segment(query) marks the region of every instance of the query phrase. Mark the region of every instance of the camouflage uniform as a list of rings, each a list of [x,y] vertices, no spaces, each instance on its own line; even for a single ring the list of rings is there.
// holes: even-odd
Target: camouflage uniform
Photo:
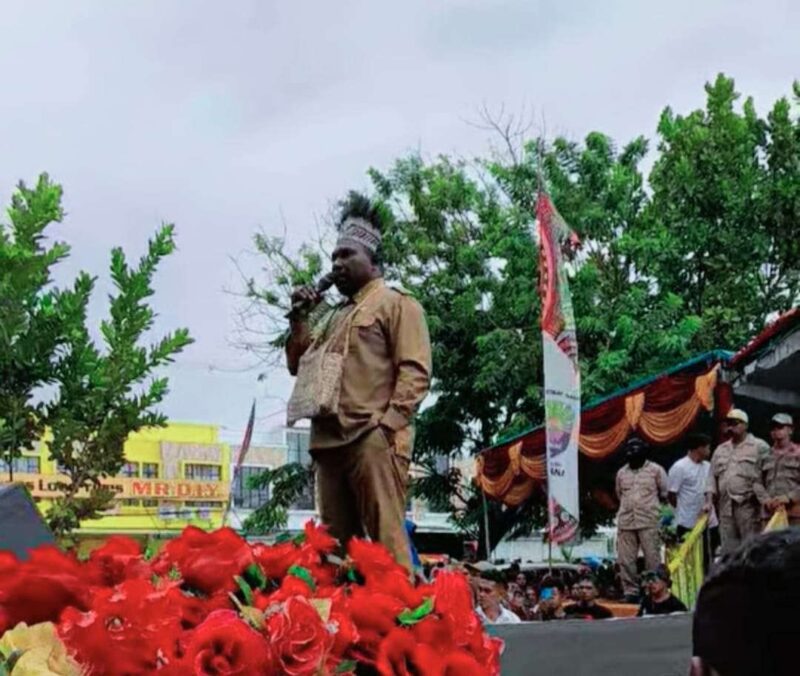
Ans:
[[[723,553],[733,552],[744,539],[759,532],[761,520],[760,515],[760,506],[755,493],[755,486],[758,476],[757,464],[770,450],[766,442],[749,433],[740,444],[734,445],[733,440],[729,440],[718,446],[713,455],[708,480],[707,492],[718,500],[719,510],[720,531]]]
[[[667,475],[664,469],[656,463],[648,461],[637,471],[626,465],[618,472],[616,480],[616,490],[620,505],[617,517],[617,539],[618,557],[625,596],[636,596],[639,592],[637,562],[640,547],[644,555],[646,568],[650,570],[655,569],[661,562],[661,542],[658,531],[661,502],[666,499],[668,490]]]
[[[793,444],[786,450],[772,449],[772,452],[760,458],[757,464],[757,475],[754,487],[755,494],[762,506],[761,521],[766,522],[772,514],[763,506],[771,498],[782,498],[786,500],[786,507],[789,518],[790,526],[800,525],[800,446]]]

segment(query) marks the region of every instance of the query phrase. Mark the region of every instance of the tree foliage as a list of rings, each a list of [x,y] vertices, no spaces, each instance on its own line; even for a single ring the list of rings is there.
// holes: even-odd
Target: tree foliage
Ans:
[[[68,532],[108,507],[113,495],[99,483],[102,478],[117,474],[124,463],[124,444],[129,434],[144,427],[163,426],[167,419],[156,409],[168,391],[168,380],[156,373],[192,341],[186,329],[180,329],[149,346],[143,343],[156,317],[147,300],[153,295],[152,280],[160,261],[174,251],[173,225],[164,225],[149,243],[147,253],[132,267],[120,248],[111,251],[111,275],[115,289],[109,299],[109,317],[100,323],[101,347],[90,334],[87,311],[96,280],[82,271],[69,290],[54,288],[51,278],[52,267],[67,256],[70,248],[62,244],[46,245],[47,226],[62,218],[61,189],[43,175],[33,190],[20,183],[9,210],[11,224],[0,238],[0,260],[11,262],[2,268],[3,347],[0,359],[0,414],[3,458],[9,463],[24,449],[30,449],[49,430],[48,451],[66,480],[59,484],[62,495],[55,500],[47,516],[51,527],[58,533]]]
[[[540,175],[563,216],[579,235],[584,246],[570,273],[578,330],[584,401],[588,400],[710,348],[736,348],[773,312],[789,307],[799,299],[797,238],[789,235],[800,223],[800,125],[787,100],[779,100],[765,120],[757,117],[750,101],[737,111],[733,81],[721,76],[708,89],[707,109],[682,117],[665,110],[658,128],[658,157],[647,179],[641,169],[649,144],[642,136],[620,147],[603,133],[593,132],[582,142],[517,139],[498,123],[508,152],[469,162],[443,157],[427,162],[415,155],[397,160],[388,171],[369,171],[376,197],[390,207],[393,217],[384,236],[387,277],[411,291],[426,309],[434,347],[435,378],[430,401],[419,417],[414,460],[423,470],[414,491],[432,502],[450,506],[454,522],[483,545],[482,499],[452,463],[443,473],[441,458],[473,455],[502,437],[539,423],[542,418],[542,363],[539,325],[538,258],[533,216]],[[271,276],[265,285],[250,279],[247,291],[254,302],[282,312],[292,284],[312,280],[322,268],[320,251],[308,247],[293,259],[279,238],[255,243]],[[540,500],[513,509],[489,502],[491,547],[507,534],[519,535],[543,524],[545,516]],[[582,467],[582,527],[587,534],[612,515],[591,496],[591,468]],[[258,328],[272,330],[271,349],[280,346],[285,324],[274,321]],[[282,267],[291,274],[273,274]]]

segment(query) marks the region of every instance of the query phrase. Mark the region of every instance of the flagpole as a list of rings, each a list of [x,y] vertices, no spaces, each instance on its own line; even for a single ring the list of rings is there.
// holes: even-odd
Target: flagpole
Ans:
[[[483,502],[483,514],[484,520],[485,540],[486,556],[486,560],[489,561],[490,553],[490,536],[489,527],[488,504],[485,493],[482,489],[481,491]]]
[[[235,484],[237,476],[242,465],[251,443],[255,419],[256,400],[254,397],[247,426],[232,474],[230,482],[229,496],[223,516],[222,524],[223,528],[227,525],[233,502]]]

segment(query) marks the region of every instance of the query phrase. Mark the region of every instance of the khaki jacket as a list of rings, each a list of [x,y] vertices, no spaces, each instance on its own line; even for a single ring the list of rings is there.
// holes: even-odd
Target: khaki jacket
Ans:
[[[311,449],[337,448],[352,443],[379,425],[392,432],[395,452],[410,458],[413,445],[412,419],[428,392],[432,373],[432,358],[429,334],[423,309],[418,302],[404,293],[386,286],[381,278],[367,285],[353,298],[338,309],[326,330],[324,339],[344,343],[343,331],[339,330],[358,306],[358,312],[353,318],[344,365],[338,415],[313,420],[311,428]],[[289,372],[295,375],[301,356],[312,343],[308,326],[299,324],[294,326],[286,348]],[[344,350],[344,345],[337,344],[333,349]]]
[[[638,530],[658,527],[660,518],[660,505],[667,498],[668,492],[667,474],[661,466],[647,460],[639,470],[632,470],[628,464],[620,469],[616,478],[616,491],[620,506],[617,516],[617,527],[621,530]]]

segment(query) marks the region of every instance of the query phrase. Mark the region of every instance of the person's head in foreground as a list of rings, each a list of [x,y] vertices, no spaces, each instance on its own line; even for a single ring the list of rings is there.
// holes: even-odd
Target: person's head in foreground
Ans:
[[[778,413],[771,418],[770,429],[770,435],[774,447],[779,448],[786,448],[791,446],[794,432],[794,426],[792,417],[785,413]]]
[[[642,575],[642,586],[645,594],[657,603],[666,600],[671,594],[671,578],[668,570],[665,565],[660,565],[655,570],[647,571]]]
[[[494,618],[501,612],[502,590],[498,582],[483,576],[477,579],[477,591],[478,603],[486,615],[491,618]]]
[[[566,587],[563,581],[554,577],[547,576],[542,580],[539,595],[539,609],[544,619],[552,619],[563,615],[563,607],[566,600]]]
[[[694,620],[691,676],[797,676],[800,672],[800,560],[800,527],[764,534],[749,540],[738,550],[724,559],[702,587],[698,599]]]
[[[711,440],[707,435],[700,433],[694,433],[687,436],[686,443],[688,454],[695,463],[700,463],[709,459],[710,455],[710,450]]]
[[[732,409],[726,416],[726,421],[729,433],[736,444],[740,443],[748,436],[749,420],[747,413],[740,409]]]
[[[580,578],[575,585],[576,589],[576,602],[582,606],[590,606],[594,604],[599,594],[594,580],[591,576],[585,575]]]

